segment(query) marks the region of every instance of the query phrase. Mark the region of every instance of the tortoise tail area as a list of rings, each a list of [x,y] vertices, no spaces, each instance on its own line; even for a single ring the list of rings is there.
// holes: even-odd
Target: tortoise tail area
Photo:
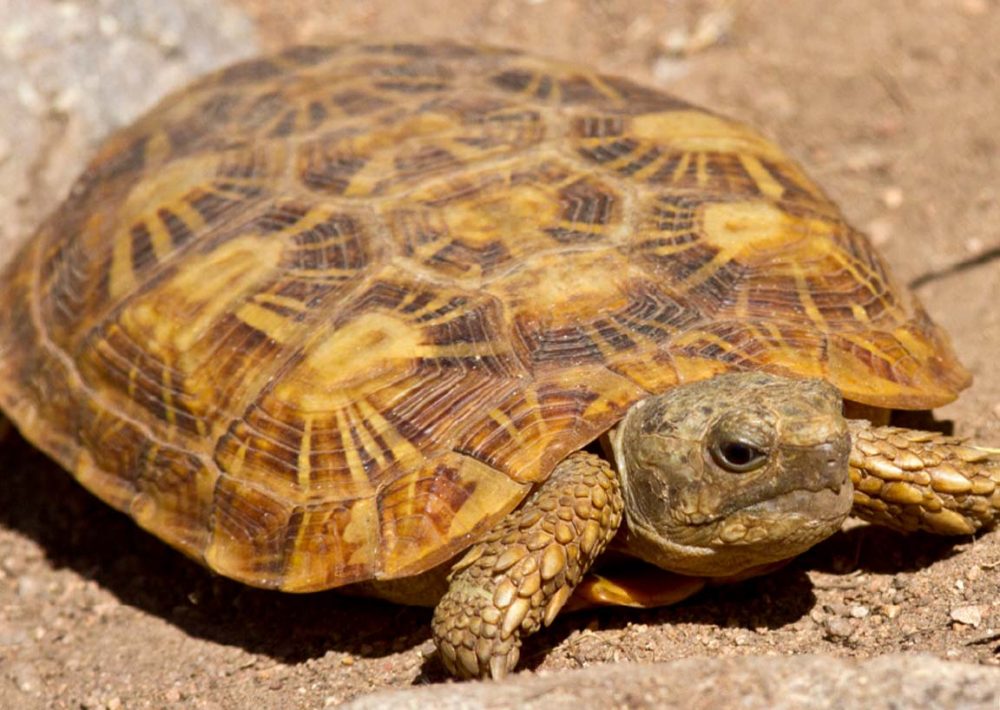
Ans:
[[[57,401],[68,396],[64,372],[60,372],[59,364],[41,353],[41,338],[33,308],[33,283],[37,250],[42,240],[37,234],[26,243],[4,268],[0,280],[0,311],[3,315],[0,325],[0,408],[25,437],[67,467],[73,460],[72,446],[43,423],[55,413],[68,411],[66,405]]]
[[[0,319],[0,443],[6,440],[11,428],[11,423],[8,418],[19,399],[13,396],[9,391],[14,384],[13,374],[18,368],[12,361],[16,356],[17,351],[14,344],[26,338],[25,330],[30,328],[30,320],[27,316],[27,294],[22,283],[15,277],[17,270],[16,264],[23,262],[27,248],[20,250],[16,257],[9,261],[5,268],[0,267],[0,312],[4,315]]]
[[[48,260],[43,257],[49,234],[46,223],[4,269],[0,289],[0,311],[6,315],[0,323],[0,409],[27,440],[72,474],[85,488],[111,506],[134,517],[140,525],[154,532],[191,558],[202,562],[208,532],[202,522],[208,518],[215,475],[197,455],[154,441],[142,424],[108,410],[88,392],[69,354],[53,341],[47,329],[40,292],[45,292]],[[49,309],[72,311],[76,303],[48,304]],[[58,278],[70,280],[73,276],[61,273]],[[154,497],[161,505],[150,504]]]
[[[92,404],[82,393],[76,372],[68,355],[51,342],[42,323],[38,294],[42,253],[49,240],[49,226],[46,222],[4,268],[0,281],[0,313],[5,314],[0,324],[0,408],[25,439],[69,471],[92,492],[119,510],[127,511],[133,493],[119,490],[120,486],[112,486],[87,480],[81,472],[81,462],[85,448],[82,438],[108,423],[96,414]],[[65,269],[72,269],[72,264],[65,264]]]

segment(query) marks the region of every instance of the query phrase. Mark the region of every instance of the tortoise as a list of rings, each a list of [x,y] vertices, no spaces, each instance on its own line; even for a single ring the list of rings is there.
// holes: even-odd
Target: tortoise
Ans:
[[[178,92],[103,143],[62,204],[7,266],[0,285],[0,405],[20,432],[100,497],[156,536],[220,574],[259,587],[301,592],[331,588],[435,607],[432,629],[445,666],[455,675],[501,677],[516,666],[522,639],[550,622],[567,603],[654,606],[679,596],[653,570],[680,572],[694,580],[739,578],[771,569],[834,532],[849,513],[900,529],[964,535],[993,524],[1000,510],[1000,468],[990,453],[943,435],[887,426],[890,410],[942,406],[971,382],[944,334],[823,192],[772,142],[739,123],[627,80],[505,49],[446,42],[419,44],[351,42],[293,48],[223,69]],[[619,577],[595,567],[598,558],[624,560]]]

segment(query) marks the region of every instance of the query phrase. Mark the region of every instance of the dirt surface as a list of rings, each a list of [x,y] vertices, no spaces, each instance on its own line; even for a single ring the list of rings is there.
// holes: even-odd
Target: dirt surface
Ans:
[[[1000,376],[994,356],[1000,343],[1000,75],[1000,4],[990,0],[886,0],[711,2],[528,0],[411,0],[397,3],[347,0],[241,0],[258,22],[264,44],[360,34],[458,38],[514,45],[643,80],[756,125],[793,153],[841,204],[852,221],[873,235],[902,282],[913,283],[935,319],[949,330],[977,381],[959,402],[937,412],[960,432],[1000,447]],[[131,707],[257,708],[324,707],[380,689],[443,681],[429,638],[429,612],[322,594],[299,597],[256,591],[207,574],[83,492],[68,476],[14,438],[0,450],[0,707],[112,708]],[[925,536],[904,537],[857,524],[770,577],[710,591],[675,608],[644,612],[613,610],[564,616],[526,647],[523,665],[533,674],[620,660],[657,661],[699,656],[817,653],[863,658],[910,650],[987,666],[1000,664],[1000,533],[948,543]]]

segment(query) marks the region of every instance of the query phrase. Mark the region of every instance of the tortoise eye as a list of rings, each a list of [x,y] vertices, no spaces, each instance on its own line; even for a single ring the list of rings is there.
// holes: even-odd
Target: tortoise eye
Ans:
[[[714,442],[710,449],[711,456],[718,466],[730,472],[739,473],[752,471],[762,466],[767,461],[767,454],[749,442],[733,439]]]

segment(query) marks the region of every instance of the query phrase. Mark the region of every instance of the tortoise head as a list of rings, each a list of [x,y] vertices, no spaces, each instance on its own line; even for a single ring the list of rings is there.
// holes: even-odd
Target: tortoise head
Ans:
[[[627,551],[666,570],[698,576],[731,576],[795,556],[836,531],[850,511],[853,497],[849,474],[850,439],[838,390],[822,380],[796,380],[759,373],[733,373],[677,388],[635,404],[612,437],[625,498]]]

